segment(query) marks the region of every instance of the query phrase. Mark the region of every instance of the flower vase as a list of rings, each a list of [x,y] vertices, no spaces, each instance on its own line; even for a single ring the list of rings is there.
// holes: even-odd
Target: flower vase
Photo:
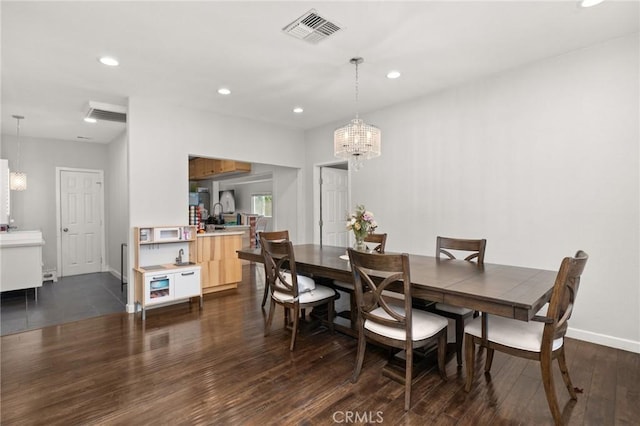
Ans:
[[[354,250],[367,252],[367,247],[364,241],[365,237],[357,234],[355,234],[355,242],[353,248]]]

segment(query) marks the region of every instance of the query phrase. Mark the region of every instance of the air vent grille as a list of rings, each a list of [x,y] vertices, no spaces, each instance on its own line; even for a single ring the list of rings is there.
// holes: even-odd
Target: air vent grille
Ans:
[[[334,34],[342,29],[340,25],[325,18],[319,15],[315,9],[312,9],[282,29],[284,32],[296,38],[315,44]]]
[[[100,102],[90,101],[86,117],[101,120],[111,121],[123,123],[127,123],[127,111],[126,107],[118,105],[114,105]]]

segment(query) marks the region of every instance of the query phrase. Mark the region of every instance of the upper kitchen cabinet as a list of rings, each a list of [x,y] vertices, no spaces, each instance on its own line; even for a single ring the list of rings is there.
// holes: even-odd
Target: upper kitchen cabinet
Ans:
[[[246,173],[251,172],[251,164],[249,163],[231,160],[223,160],[197,157],[189,160],[189,180],[193,180],[212,179],[217,177],[228,176],[233,174]]]

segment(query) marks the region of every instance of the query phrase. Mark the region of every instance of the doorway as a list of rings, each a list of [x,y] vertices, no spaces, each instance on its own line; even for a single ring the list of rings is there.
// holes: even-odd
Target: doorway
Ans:
[[[345,247],[348,246],[348,233],[345,224],[348,210],[349,181],[348,176],[347,163],[340,163],[340,164],[324,166],[320,167],[320,198],[319,202],[320,216],[320,244]]]
[[[105,245],[104,230],[104,203],[103,170],[97,170],[62,168],[57,168],[56,180],[57,204],[57,217],[58,269],[60,277],[100,272],[104,270]]]

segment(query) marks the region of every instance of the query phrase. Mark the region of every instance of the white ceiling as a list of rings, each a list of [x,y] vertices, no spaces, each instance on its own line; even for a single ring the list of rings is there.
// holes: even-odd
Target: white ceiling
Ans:
[[[123,125],[111,122],[83,123],[89,100],[126,105],[129,96],[144,96],[171,103],[305,129],[340,120],[349,120],[355,113],[355,70],[348,59],[360,55],[366,60],[360,67],[360,114],[366,121],[366,112],[566,52],[639,31],[639,1],[608,1],[589,9],[580,8],[575,1],[417,1],[351,2],[301,1],[115,2],[111,1],[15,2],[1,1],[2,44],[2,134],[16,134],[15,113],[27,117],[21,124],[21,136],[74,140],[81,136],[96,142],[108,142],[123,130]],[[342,25],[345,29],[314,46],[282,33],[282,28],[310,9]],[[119,58],[119,68],[107,68],[96,60],[104,53]],[[401,79],[389,80],[384,76],[391,68],[402,71]],[[234,93],[226,98],[216,93],[219,86],[229,87]],[[298,104],[306,110],[299,116],[291,111]]]

